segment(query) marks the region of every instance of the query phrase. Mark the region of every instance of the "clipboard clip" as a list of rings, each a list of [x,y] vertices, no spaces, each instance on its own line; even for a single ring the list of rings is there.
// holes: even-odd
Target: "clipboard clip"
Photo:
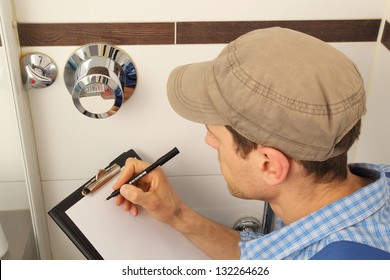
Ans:
[[[94,193],[96,191],[105,184],[118,174],[120,172],[121,168],[118,164],[114,163],[114,164],[109,166],[104,169],[99,169],[95,176],[96,177],[91,178],[85,185],[81,192],[83,196],[85,196],[90,193]]]

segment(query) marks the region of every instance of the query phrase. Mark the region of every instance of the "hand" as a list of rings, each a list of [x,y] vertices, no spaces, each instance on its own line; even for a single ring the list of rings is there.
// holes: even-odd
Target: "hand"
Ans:
[[[172,224],[177,216],[179,215],[184,205],[174,190],[160,166],[142,178],[134,185],[128,185],[127,183],[133,176],[142,172],[149,164],[143,161],[132,158],[128,158],[126,162],[125,166],[117,182],[113,186],[113,190],[121,188],[121,192],[116,198],[116,205],[123,205],[125,211],[130,211],[134,217],[138,215],[138,206],[140,206],[147,210],[153,217],[162,222]]]
[[[180,199],[172,187],[163,171],[160,167],[156,168],[137,182],[137,186],[126,184],[133,176],[143,171],[150,164],[130,157],[127,161],[118,181],[114,184],[113,189],[121,188],[121,193],[116,198],[116,205],[123,205],[125,211],[130,211],[134,216],[138,215],[138,206],[141,206],[149,212],[154,218],[171,226],[186,236],[189,240],[212,258],[221,259],[229,258],[236,259],[240,258],[240,250],[238,245],[240,238],[238,232],[224,226],[215,223],[200,215],[184,204]]]

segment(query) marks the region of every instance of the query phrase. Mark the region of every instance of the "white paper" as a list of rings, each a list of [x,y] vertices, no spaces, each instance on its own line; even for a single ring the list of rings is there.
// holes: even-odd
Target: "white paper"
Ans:
[[[129,212],[125,212],[121,206],[116,206],[114,199],[106,201],[106,197],[110,195],[113,190],[112,186],[119,175],[93,194],[89,194],[66,211],[66,213],[83,233],[104,259],[209,259],[206,255],[197,248],[181,234],[169,226],[158,221],[151,217],[146,211],[139,207],[139,216],[133,217]]]

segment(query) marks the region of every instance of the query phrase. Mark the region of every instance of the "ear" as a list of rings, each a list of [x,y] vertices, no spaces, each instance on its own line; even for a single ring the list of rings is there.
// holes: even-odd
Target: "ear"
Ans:
[[[266,177],[266,179],[270,185],[276,185],[284,181],[287,176],[288,172],[289,172],[290,164],[289,160],[283,153],[276,149],[268,147],[264,147],[258,146],[258,150],[263,157],[263,161],[261,166],[262,172]]]

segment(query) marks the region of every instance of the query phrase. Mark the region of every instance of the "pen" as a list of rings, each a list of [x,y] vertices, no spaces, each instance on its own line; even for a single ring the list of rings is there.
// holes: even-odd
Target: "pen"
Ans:
[[[133,184],[142,178],[153,170],[159,166],[161,166],[171,159],[179,153],[179,151],[176,147],[169,151],[168,153],[161,157],[148,167],[129,181],[128,184]],[[111,193],[106,199],[107,200],[112,199],[110,198],[114,197],[120,193],[120,188]]]

